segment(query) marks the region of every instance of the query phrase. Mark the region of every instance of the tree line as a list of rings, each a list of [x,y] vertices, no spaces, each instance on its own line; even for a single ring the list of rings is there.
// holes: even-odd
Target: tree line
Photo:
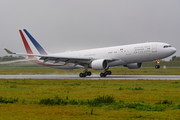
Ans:
[[[21,56],[15,56],[9,55],[11,56],[6,56],[0,57],[0,62],[11,61],[16,60],[25,59],[25,57]]]
[[[171,60],[169,61],[180,61],[180,57],[176,56],[173,56]]]

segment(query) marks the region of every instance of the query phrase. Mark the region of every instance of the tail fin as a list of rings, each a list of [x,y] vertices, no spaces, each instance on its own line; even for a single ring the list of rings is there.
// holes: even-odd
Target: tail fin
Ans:
[[[26,29],[23,29],[23,30],[31,41],[36,48],[40,54],[45,55],[47,55],[47,53],[42,47],[30,34]]]
[[[27,41],[21,30],[19,30],[20,34],[24,44],[26,50],[28,54],[33,54],[33,53],[28,43],[27,42]],[[28,59],[30,59],[34,58],[34,56],[28,56]]]

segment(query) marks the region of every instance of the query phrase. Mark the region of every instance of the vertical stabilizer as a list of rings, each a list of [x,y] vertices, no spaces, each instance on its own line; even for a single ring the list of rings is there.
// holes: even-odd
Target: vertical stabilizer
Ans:
[[[33,53],[26,39],[21,30],[19,30],[20,34],[24,44],[26,50],[28,54],[33,54]],[[30,59],[34,58],[34,56],[28,56],[28,59]]]
[[[23,30],[31,41],[36,48],[40,54],[45,55],[47,55],[47,53],[42,47],[30,34],[26,29],[23,29]]]

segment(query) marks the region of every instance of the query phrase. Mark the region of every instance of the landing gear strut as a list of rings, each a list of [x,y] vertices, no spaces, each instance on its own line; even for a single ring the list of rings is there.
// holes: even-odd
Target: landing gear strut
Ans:
[[[113,73],[110,71],[105,70],[104,72],[100,73],[100,77],[106,77],[107,75],[111,75]]]
[[[86,70],[84,72],[79,74],[79,77],[82,77],[91,76],[91,72]]]
[[[161,68],[160,67],[159,63],[160,65],[160,61],[159,58],[156,62],[155,68],[157,69]]]

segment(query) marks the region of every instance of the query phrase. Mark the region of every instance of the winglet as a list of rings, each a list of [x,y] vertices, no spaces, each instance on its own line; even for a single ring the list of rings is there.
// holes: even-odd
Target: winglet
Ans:
[[[17,54],[15,53],[14,53],[9,50],[5,48],[3,49],[9,54]]]

